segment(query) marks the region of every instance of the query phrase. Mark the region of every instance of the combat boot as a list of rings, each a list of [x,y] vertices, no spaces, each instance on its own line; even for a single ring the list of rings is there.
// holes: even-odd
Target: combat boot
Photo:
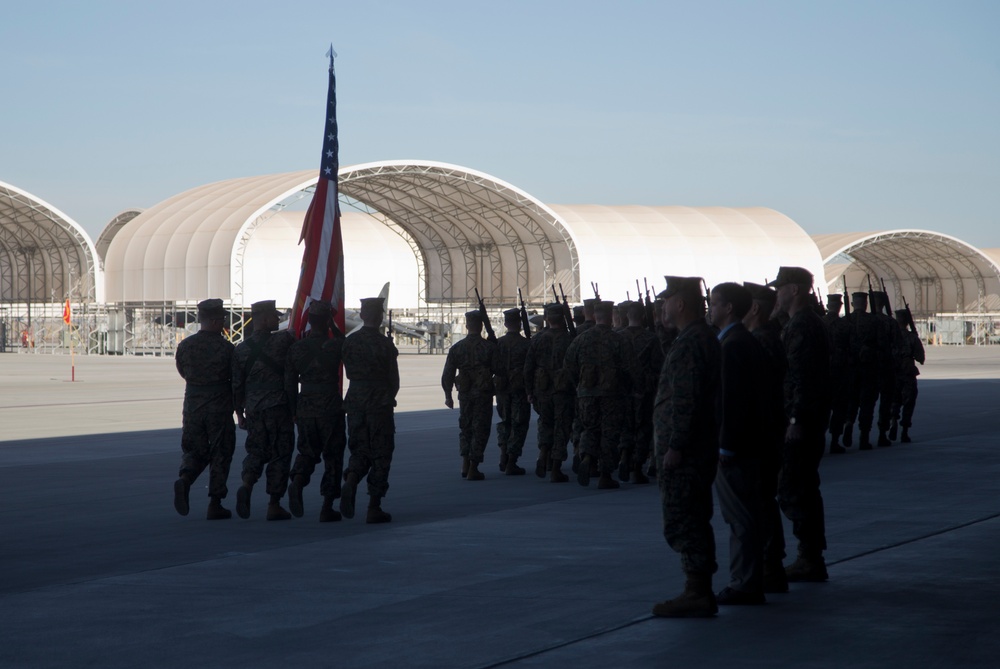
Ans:
[[[378,524],[391,522],[391,515],[381,509],[380,504],[381,496],[371,496],[367,512],[366,523],[371,524]]]
[[[358,481],[359,480],[357,474],[353,472],[348,472],[345,477],[341,492],[340,511],[344,518],[351,519],[355,516],[355,499]]]
[[[222,506],[221,501],[218,497],[211,497],[206,516],[207,520],[231,519],[232,515],[232,512]]]
[[[181,477],[176,480],[174,486],[174,505],[175,509],[180,515],[185,516],[189,514],[189,498],[190,484],[185,478]]]
[[[527,472],[524,468],[517,465],[517,457],[511,457],[509,456],[504,469],[504,473],[509,476],[516,476],[523,475]]]
[[[478,467],[479,463],[474,462],[470,461],[469,468],[467,474],[466,481],[481,481],[486,478],[484,473],[480,471]]]
[[[333,508],[333,503],[334,497],[325,495],[319,518],[319,522],[336,522],[342,520],[342,515]]]
[[[239,517],[247,520],[250,516],[250,502],[253,484],[245,480],[243,484],[237,491],[237,499],[236,510]]]
[[[599,489],[620,489],[620,483],[614,480],[609,473],[602,473],[599,479],[597,487]]]
[[[618,476],[620,481],[624,482],[628,482],[630,477],[630,473],[632,469],[631,464],[631,458],[627,455],[623,453],[619,466]]]
[[[462,464],[461,473],[462,478],[466,478],[468,474],[470,466],[469,456],[463,456],[462,460]]]
[[[561,469],[562,462],[554,459],[551,462],[551,470],[549,474],[551,482],[561,483],[569,481],[569,478]]]
[[[507,466],[509,461],[509,456],[506,450],[502,448],[499,463],[499,468],[501,472],[506,473]]]
[[[877,444],[880,447],[887,447],[892,445],[892,442],[888,439],[885,431],[880,429]]]
[[[266,520],[286,520],[291,519],[292,515],[280,505],[281,495],[271,495],[267,511]]]
[[[633,473],[632,471],[632,476],[635,484],[648,484],[651,480],[643,473],[641,464],[636,464]]]
[[[797,558],[792,564],[785,568],[786,577],[789,582],[824,582],[828,580],[828,574],[824,559],[821,555],[817,556],[807,556],[800,553]]]
[[[296,476],[289,482],[288,489],[289,510],[294,517],[301,518],[304,514],[304,508],[302,494],[302,490],[304,483],[301,476]]]
[[[889,430],[888,434],[888,438],[893,441],[897,440],[898,426],[898,419],[892,419]]]
[[[842,440],[845,447],[850,447],[853,442],[853,431],[854,427],[853,423],[848,423],[844,429]]]
[[[541,450],[536,465],[535,473],[538,478],[545,478],[547,469],[549,457],[549,451],[547,450]]]
[[[578,473],[581,460],[581,457],[578,452],[574,451],[574,456],[573,454],[571,469],[574,474]]]
[[[911,443],[911,439],[908,432],[908,427],[903,427],[900,439],[901,443]]]
[[[692,575],[687,577],[684,591],[676,598],[655,604],[652,610],[653,615],[660,617],[680,618],[713,617],[718,613],[718,607],[715,596],[711,586],[711,575]]]
[[[870,433],[866,431],[859,432],[859,450],[867,451],[868,450],[872,450],[872,445],[870,441]]]
[[[580,459],[579,467],[577,469],[577,477],[578,483],[582,486],[589,486],[591,474],[591,456],[588,454],[584,454]]]

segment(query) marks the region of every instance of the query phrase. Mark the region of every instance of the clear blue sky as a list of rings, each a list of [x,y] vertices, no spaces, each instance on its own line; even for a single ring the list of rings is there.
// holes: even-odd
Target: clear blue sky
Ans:
[[[811,233],[917,227],[949,233],[981,247],[1000,247],[1000,2],[938,1],[823,2],[797,1],[612,2],[521,0],[494,2],[385,1],[17,2],[6,0],[0,24],[0,56],[5,72],[0,88],[0,178],[52,203],[82,224],[94,238],[114,215],[127,207],[147,207],[196,185],[241,176],[318,168],[324,113],[328,44],[336,48],[342,165],[386,159],[427,159],[454,163],[492,174],[552,204],[767,205],[790,216]]]

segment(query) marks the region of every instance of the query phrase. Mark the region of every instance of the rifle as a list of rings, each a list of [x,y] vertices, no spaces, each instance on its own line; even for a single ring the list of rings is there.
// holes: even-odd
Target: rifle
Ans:
[[[562,303],[568,330],[572,338],[575,337],[577,333],[575,321],[574,321],[572,312],[568,304],[568,301],[562,287],[560,282],[559,287],[562,298]]]
[[[599,300],[601,299],[599,294],[598,285],[596,282],[591,282],[591,286],[594,293],[594,295],[595,299]]]
[[[893,313],[891,307],[888,296],[888,294],[884,280],[880,276],[881,287],[882,285],[882,291],[885,297],[885,306],[887,313],[890,317],[893,317]]]
[[[904,308],[906,313],[909,326],[912,332],[916,333],[916,328],[914,320],[908,303],[903,295]]]
[[[647,279],[644,277],[645,298],[644,303],[644,308],[647,328],[651,331],[655,331],[654,320],[654,305],[650,295],[650,288]]]
[[[843,298],[845,310],[845,316],[850,315],[851,311],[848,292],[846,285],[846,280],[845,275],[842,275]]]
[[[392,338],[392,312],[391,308],[388,312],[388,325],[386,333],[386,337],[391,340]]]
[[[874,292],[871,280],[869,274],[865,274],[868,282],[869,308],[869,312],[873,314],[875,313],[875,307],[874,303],[875,299]]]
[[[520,318],[525,337],[530,340],[531,336],[530,323],[523,298],[521,290],[518,286],[518,294],[520,306]]]
[[[485,306],[484,302],[479,293],[477,288],[475,288],[475,293],[478,303],[478,308],[480,316],[487,334],[487,339],[494,343],[497,339],[487,312]]]

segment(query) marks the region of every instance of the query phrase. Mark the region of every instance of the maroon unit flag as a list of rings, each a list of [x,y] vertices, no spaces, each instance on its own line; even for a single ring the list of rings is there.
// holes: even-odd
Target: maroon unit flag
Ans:
[[[343,246],[338,196],[339,145],[336,112],[336,80],[334,66],[335,55],[331,47],[329,54],[330,59],[327,116],[319,180],[304,220],[300,240],[305,242],[298,286],[289,325],[292,331],[300,338],[306,329],[309,303],[313,300],[330,301],[336,310],[334,319],[339,329],[346,334],[344,307],[345,298]]]

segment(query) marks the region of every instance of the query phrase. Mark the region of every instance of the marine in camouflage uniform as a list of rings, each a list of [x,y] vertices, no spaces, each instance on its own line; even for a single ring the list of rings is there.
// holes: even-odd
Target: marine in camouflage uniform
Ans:
[[[574,397],[572,387],[567,380],[563,370],[565,355],[572,339],[566,328],[563,306],[558,303],[549,303],[545,308],[546,328],[532,338],[525,360],[524,373],[525,388],[528,399],[538,415],[537,426],[537,438],[539,453],[535,474],[542,479],[550,469],[551,482],[565,482],[569,479],[561,470],[561,464],[567,459],[567,444],[569,440],[574,413]]]
[[[320,514],[320,522],[340,521],[342,515],[333,508],[333,501],[340,497],[344,455],[346,443],[345,422],[340,385],[340,371],[344,336],[332,321],[333,309],[329,302],[314,300],[310,302],[308,314],[310,329],[306,336],[293,344],[289,351],[285,367],[286,385],[290,387],[289,404],[298,431],[297,448],[298,452],[291,470],[288,490],[289,510],[297,517],[304,515],[302,490],[308,485],[317,464],[322,460],[325,466],[319,490],[324,499]]]
[[[878,397],[879,340],[877,319],[874,314],[868,312],[868,293],[855,291],[852,295],[852,313],[845,319],[850,327],[851,360],[853,364],[853,374],[849,377],[852,385],[847,416],[847,424],[843,432],[844,446],[850,446],[854,421],[857,420],[859,431],[859,450],[871,450],[870,434],[874,419],[875,404]]]
[[[877,425],[879,433],[877,445],[881,447],[891,446],[887,433],[890,428],[893,404],[896,394],[897,365],[896,354],[901,332],[896,322],[888,312],[889,307],[888,296],[883,291],[875,291],[874,296],[876,301],[875,316],[878,327],[879,354],[878,361],[878,384],[879,402],[878,421]]]
[[[823,552],[826,548],[824,507],[820,487],[819,464],[825,449],[825,435],[829,420],[829,344],[822,321],[811,306],[813,299],[809,292],[812,286],[812,274],[800,267],[781,267],[773,284],[777,293],[776,310],[790,316],[781,335],[788,365],[785,379],[785,409],[789,424],[785,436],[783,465],[779,481],[779,503],[784,514],[792,521],[794,534],[798,540],[798,556],[795,562],[785,569],[789,581],[824,581],[828,578]]]
[[[285,520],[292,516],[280,506],[280,501],[286,491],[291,460],[294,449],[294,425],[288,401],[292,389],[286,385],[285,363],[288,352],[295,340],[288,331],[276,332],[279,316],[273,300],[256,302],[252,305],[253,333],[236,347],[233,358],[232,375],[233,396],[240,425],[248,431],[245,446],[247,454],[243,462],[242,478],[243,484],[237,492],[237,513],[242,518],[249,518],[252,489],[264,471],[267,479],[266,491],[270,498],[267,513],[267,520]]]
[[[895,315],[900,328],[900,334],[895,352],[896,372],[895,400],[893,404],[889,439],[895,439],[898,426],[902,426],[900,441],[904,443],[910,443],[909,429],[912,425],[912,418],[918,393],[917,378],[920,372],[915,363],[925,364],[925,352],[919,334],[907,327],[912,325],[909,310],[896,310]]]
[[[676,598],[656,604],[653,608],[653,615],[665,617],[706,617],[716,615],[717,606],[712,586],[712,576],[717,569],[715,540],[711,522],[713,511],[712,485],[717,473],[719,428],[716,413],[716,396],[719,389],[721,365],[721,350],[717,336],[705,320],[705,305],[700,278],[667,277],[667,288],[659,295],[663,300],[662,319],[666,325],[676,327],[679,333],[671,346],[660,374],[654,408],[654,435],[663,518],[663,533],[670,547],[680,555],[682,568],[687,578],[684,591]]]
[[[504,312],[504,322],[507,332],[497,340],[495,359],[494,381],[497,411],[500,421],[496,424],[497,440],[500,451],[500,470],[509,475],[521,475],[526,471],[516,464],[522,453],[531,418],[531,409],[524,386],[524,363],[531,342],[521,334],[520,309],[514,308]]]
[[[766,445],[761,449],[760,489],[761,495],[761,529],[763,556],[763,587],[765,593],[781,593],[789,591],[783,561],[786,555],[783,523],[777,499],[779,474],[783,463],[784,442],[787,425],[784,403],[784,380],[787,368],[784,346],[781,340],[781,327],[776,319],[771,318],[776,300],[775,290],[762,285],[747,282],[743,285],[750,291],[754,303],[742,322],[760,344],[765,354],[765,375],[760,389],[765,421],[763,439]]]
[[[577,474],[578,482],[585,487],[589,484],[592,461],[598,461],[600,472],[599,490],[619,488],[619,483],[610,476],[619,461],[618,445],[623,420],[632,386],[634,358],[630,340],[612,330],[611,322],[614,306],[612,302],[602,301],[595,308],[596,325],[574,339],[567,350],[563,367],[569,381],[576,389],[577,409],[582,428],[580,448],[581,460]]]
[[[571,428],[570,439],[573,445],[573,449],[574,453],[572,467],[572,472],[578,472],[579,463],[581,456],[580,444],[582,432],[582,425],[581,418],[578,411],[574,407],[574,415]],[[577,336],[596,326],[595,317],[595,306],[601,301],[595,298],[588,298],[583,301],[583,306],[584,322],[577,325],[576,332]],[[592,464],[596,473],[597,462],[595,460]]]
[[[841,295],[836,293],[827,296],[828,304],[826,313],[822,319],[826,328],[830,346],[831,412],[829,431],[831,437],[830,454],[840,454],[847,451],[839,442],[846,422],[854,373],[851,351],[851,329],[849,319],[840,316],[843,300]]]
[[[635,361],[635,377],[631,395],[632,412],[632,428],[631,441],[622,440],[619,477],[623,482],[631,479],[640,484],[650,483],[643,471],[643,465],[649,457],[653,441],[653,406],[659,375],[664,359],[663,351],[657,336],[651,328],[644,325],[645,309],[643,303],[635,302],[628,307],[627,314],[629,325],[622,333],[631,340]]]
[[[479,470],[490,435],[494,389],[493,376],[495,365],[496,342],[482,338],[483,324],[481,313],[477,310],[465,313],[467,333],[466,337],[454,344],[447,355],[441,381],[447,407],[454,408],[453,389],[457,386],[460,407],[459,424],[460,432],[459,436],[460,454],[462,458],[462,476],[471,481],[483,480],[486,476]]]
[[[389,489],[388,479],[394,447],[394,409],[400,384],[398,366],[398,352],[391,339],[381,334],[378,329],[382,322],[384,313],[382,297],[361,299],[361,316],[364,326],[346,338],[343,347],[343,362],[346,376],[350,381],[343,407],[347,414],[350,458],[341,495],[340,510],[345,518],[354,518],[356,489],[360,480],[366,477],[369,500],[366,523],[382,523],[391,521],[391,515],[381,509],[381,501]]]
[[[221,502],[227,495],[227,481],[235,446],[234,409],[232,387],[232,362],[234,347],[222,334],[226,315],[221,299],[209,299],[198,303],[199,332],[183,340],[178,346],[175,356],[176,368],[186,383],[184,400],[181,444],[182,456],[179,477],[175,483],[174,507],[182,516],[189,513],[189,488],[205,468],[209,468],[209,492],[210,502],[207,512],[208,520],[231,518],[231,511],[222,507]]]

